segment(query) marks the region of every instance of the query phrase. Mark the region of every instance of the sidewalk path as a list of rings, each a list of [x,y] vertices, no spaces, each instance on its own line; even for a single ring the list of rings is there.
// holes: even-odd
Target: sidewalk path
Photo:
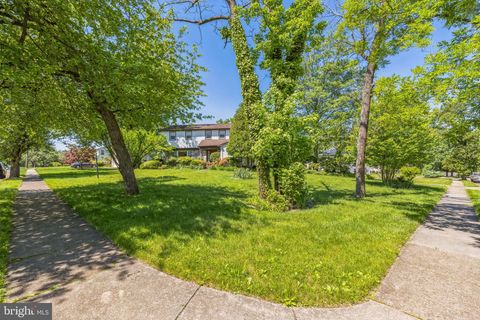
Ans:
[[[376,300],[424,319],[480,319],[480,224],[462,182],[454,180],[447,193],[441,200],[437,206],[403,249],[399,257],[383,281],[376,295]]]
[[[344,308],[289,308],[262,300],[208,288],[170,276],[123,254],[107,239],[76,215],[73,210],[59,200],[34,171],[30,170],[19,192],[14,210],[14,224],[8,273],[7,300],[13,301],[53,302],[54,319],[204,319],[208,320],[223,319],[270,319],[274,320],[343,319],[369,320],[382,319],[414,319],[418,317],[429,319],[475,319],[479,312],[480,286],[480,226],[471,208],[463,187],[455,183],[424,225],[416,233],[403,250],[380,287],[374,300]]]

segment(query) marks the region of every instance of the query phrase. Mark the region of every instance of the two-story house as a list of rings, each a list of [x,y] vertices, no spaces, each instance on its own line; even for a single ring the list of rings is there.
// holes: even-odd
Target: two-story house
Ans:
[[[175,147],[174,156],[188,156],[197,158],[201,158],[206,161],[209,161],[210,154],[214,152],[220,152],[220,160],[229,157],[226,148],[229,140],[230,128],[230,124],[199,124],[197,125],[178,125],[172,126],[162,129],[161,134],[165,136],[170,145]]]

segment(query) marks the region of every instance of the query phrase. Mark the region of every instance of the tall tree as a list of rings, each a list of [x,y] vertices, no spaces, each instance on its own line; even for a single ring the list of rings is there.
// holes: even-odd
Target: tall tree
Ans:
[[[210,22],[224,19],[228,21],[228,27],[222,29],[222,36],[231,41],[240,78],[243,101],[241,107],[238,111],[236,117],[238,121],[234,121],[231,138],[233,142],[249,133],[251,138],[246,141],[249,145],[243,152],[250,153],[256,164],[259,178],[259,195],[265,197],[271,187],[271,168],[280,169],[280,158],[276,157],[279,153],[275,153],[280,143],[287,144],[292,152],[282,155],[282,166],[287,166],[297,159],[298,154],[292,144],[294,136],[299,139],[305,138],[297,120],[295,125],[289,126],[288,122],[295,114],[292,103],[288,103],[288,99],[294,94],[296,87],[296,81],[302,73],[301,63],[312,31],[320,31],[320,27],[314,28],[316,19],[322,8],[319,1],[296,0],[288,7],[284,6],[283,1],[275,0],[259,0],[240,5],[234,0],[225,0],[228,10],[227,14],[221,14],[199,20],[192,20],[181,18],[176,20],[196,23],[201,25]],[[259,65],[270,73],[271,85],[265,103],[263,103],[257,74],[255,72],[256,58],[259,54],[263,59]],[[249,22],[259,20],[254,44],[249,43],[242,22],[242,18]],[[276,122],[268,120],[267,113],[276,112]],[[274,172],[275,181],[278,182],[278,174]],[[273,146],[273,152],[267,152]],[[197,0],[194,4],[201,5]],[[276,182],[275,188],[279,190]]]
[[[314,141],[313,160],[327,164],[333,163],[334,165],[327,165],[331,171],[340,172],[348,168],[351,163],[353,154],[352,145],[352,138],[354,134],[360,102],[360,90],[363,71],[357,60],[352,57],[343,43],[336,41],[334,36],[330,33],[321,41],[316,42],[313,50],[307,54],[303,63],[305,71],[299,82],[301,95],[299,101],[301,114],[314,116],[311,126]]]
[[[371,99],[377,70],[389,63],[387,58],[413,46],[425,46],[429,44],[429,36],[433,30],[432,21],[437,14],[442,3],[438,1],[426,0],[400,0],[396,1],[376,0],[345,0],[339,13],[333,12],[341,19],[337,29],[337,36],[339,41],[347,43],[363,62],[365,66],[365,70],[362,87],[360,121],[357,144],[356,175],[356,197],[361,198],[366,195],[365,182],[365,160]]]
[[[156,8],[154,1],[144,0],[128,0],[112,2],[105,0],[69,3],[64,1],[49,1],[33,0],[29,1],[8,1],[0,7],[1,24],[5,33],[15,39],[20,38],[32,45],[27,48],[7,39],[9,50],[14,54],[35,47],[32,53],[33,59],[20,66],[16,61],[6,61],[13,68],[37,68],[45,65],[44,72],[49,72],[70,96],[79,97],[83,103],[76,109],[70,105],[57,111],[69,114],[72,121],[68,122],[68,126],[98,137],[99,129],[107,133],[119,162],[119,169],[124,181],[127,194],[135,194],[139,192],[132,162],[121,131],[121,127],[135,128],[142,127],[147,129],[179,119],[190,119],[199,103],[198,99],[201,83],[198,79],[199,68],[195,63],[196,54],[188,50],[183,42],[178,42],[170,31],[170,23],[162,8]]]
[[[380,167],[383,182],[391,182],[401,167],[406,166],[414,166],[421,167],[430,161],[431,150],[434,137],[427,97],[417,87],[417,83],[409,78],[401,78],[397,76],[379,78],[375,88],[375,96],[372,102],[372,111],[371,115],[372,129],[370,133],[371,138],[367,149],[368,163]]]

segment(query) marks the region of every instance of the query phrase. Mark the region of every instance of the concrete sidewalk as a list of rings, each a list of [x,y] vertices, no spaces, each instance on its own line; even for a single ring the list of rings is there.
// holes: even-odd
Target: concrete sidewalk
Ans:
[[[262,300],[208,288],[167,275],[123,254],[107,239],[77,216],[68,206],[62,203],[33,171],[29,171],[19,192],[14,210],[14,227],[7,280],[7,299],[11,301],[53,302],[54,319],[271,319],[305,320],[310,319],[413,319],[417,317],[431,319],[477,319],[480,295],[480,252],[479,237],[480,227],[466,197],[463,187],[455,183],[432,214],[426,224],[419,229],[404,249],[380,287],[375,300],[345,308],[289,308]]]

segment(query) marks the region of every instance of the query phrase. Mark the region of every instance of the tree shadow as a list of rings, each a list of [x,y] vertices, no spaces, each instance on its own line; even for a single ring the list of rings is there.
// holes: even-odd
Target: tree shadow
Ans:
[[[64,179],[81,178],[96,177],[96,169],[75,169],[67,168],[70,170],[46,171],[41,173],[41,177],[45,179]],[[99,168],[99,176],[109,176],[119,174],[118,169],[114,168]]]
[[[139,182],[142,193],[132,197],[124,196],[122,184],[117,182],[75,186],[59,188],[54,191],[67,203],[62,202],[51,190],[20,190],[15,208],[14,223],[15,227],[12,237],[8,275],[8,299],[12,300],[43,292],[70,282],[84,279],[93,273],[122,264],[128,264],[135,261],[118,251],[109,239],[116,243],[129,255],[135,255],[145,249],[146,241],[161,241],[158,256],[152,263],[161,268],[164,260],[196,238],[226,237],[234,233],[240,233],[254,227],[261,227],[268,224],[267,220],[250,213],[245,202],[248,196],[245,192],[233,191],[225,187],[174,183],[183,180],[175,176],[164,176],[160,178],[140,178]],[[38,177],[29,178],[31,183],[42,183]],[[155,248],[152,254],[158,254]]]

